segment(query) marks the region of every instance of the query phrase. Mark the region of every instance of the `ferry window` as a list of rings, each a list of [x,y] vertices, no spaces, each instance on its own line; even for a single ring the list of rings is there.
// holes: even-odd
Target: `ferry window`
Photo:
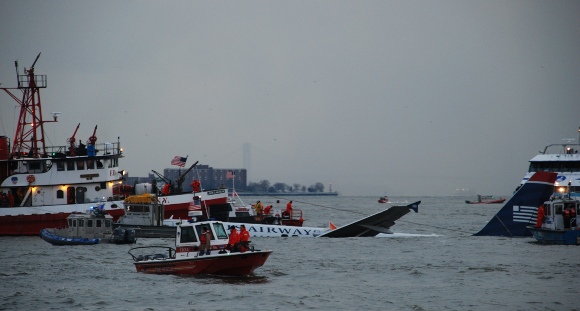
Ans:
[[[102,227],[102,220],[98,219],[96,221],[96,227]]]
[[[112,223],[111,220],[106,219],[105,222],[105,227],[109,228],[112,227]]]
[[[94,164],[94,160],[90,159],[88,160],[87,161],[87,170],[90,170],[95,168]]]
[[[555,213],[556,215],[560,215],[562,214],[563,206],[560,204],[558,204],[554,206],[555,208]]]
[[[77,223],[75,219],[73,219],[72,222],[72,226],[70,227],[77,227]]]
[[[106,182],[101,182],[100,184],[100,188],[103,189],[107,189]]]
[[[225,229],[222,223],[214,223],[213,226],[218,239],[228,239],[228,237]]]
[[[83,219],[79,219],[78,222],[78,227],[84,227],[84,220]]]
[[[65,167],[64,162],[59,162],[61,161],[57,162],[56,161],[57,171],[64,171],[65,169]]]
[[[75,169],[74,164],[74,162],[72,161],[68,161],[67,164],[67,171],[73,171]]]
[[[77,170],[84,170],[84,161],[77,161]]]
[[[93,227],[93,220],[89,219],[87,221],[87,227]]]
[[[64,191],[62,190],[57,190],[56,195],[57,199],[63,199],[64,197]]]
[[[110,159],[107,161],[106,161],[108,164],[107,168],[108,166],[108,168],[112,168],[113,166],[112,160]]]
[[[103,167],[103,165],[101,161],[99,160],[97,160],[97,169],[102,169]]]
[[[197,239],[192,226],[188,226],[184,227],[181,227],[181,230],[180,243],[182,243],[197,242]]]

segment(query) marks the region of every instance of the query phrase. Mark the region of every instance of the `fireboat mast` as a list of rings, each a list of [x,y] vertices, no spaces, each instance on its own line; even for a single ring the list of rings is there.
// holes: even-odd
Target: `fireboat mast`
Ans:
[[[41,53],[39,53],[32,65],[28,70],[24,67],[23,74],[19,74],[18,69],[18,61],[15,62],[18,84],[18,88],[1,88],[17,102],[21,107],[11,153],[12,159],[25,158],[38,158],[47,154],[45,145],[44,122],[57,122],[57,118],[58,114],[54,114],[54,121],[44,121],[42,117],[42,112],[40,96],[40,88],[46,88],[47,84],[47,75],[34,75],[34,67],[39,58]],[[14,94],[12,90],[20,90],[22,93],[22,99],[20,99]]]

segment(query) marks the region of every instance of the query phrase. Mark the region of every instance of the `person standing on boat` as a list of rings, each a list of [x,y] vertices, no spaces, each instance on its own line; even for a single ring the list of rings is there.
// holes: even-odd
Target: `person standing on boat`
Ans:
[[[293,201],[289,201],[286,206],[286,210],[282,213],[282,216],[286,218],[292,218],[292,205]]]
[[[208,228],[203,226],[202,230],[202,234],[200,237],[200,256],[204,255],[204,253],[208,255],[210,255],[211,251],[211,234]]]
[[[263,211],[263,204],[258,200],[255,206],[255,210],[257,215],[262,215]]]
[[[250,235],[248,231],[246,230],[245,225],[242,224],[240,227],[240,251],[243,252],[247,251],[249,248],[249,241]]]
[[[239,246],[240,238],[238,233],[236,227],[232,225],[232,226],[229,227],[230,231],[229,239],[228,242],[227,249],[233,252],[238,251],[239,251]]]
[[[543,220],[544,216],[544,210],[543,205],[540,205],[537,211],[537,215],[536,228],[540,228],[542,225]]]
[[[568,208],[565,208],[562,213],[563,215],[564,224],[564,228],[566,229],[570,228],[570,212]]]

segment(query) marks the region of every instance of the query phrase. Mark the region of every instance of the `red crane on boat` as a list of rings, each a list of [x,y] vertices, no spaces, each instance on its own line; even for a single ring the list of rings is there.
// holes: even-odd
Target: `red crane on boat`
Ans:
[[[54,113],[54,121],[47,121],[43,120],[39,88],[46,88],[47,82],[47,75],[34,75],[35,65],[39,58],[41,53],[39,53],[32,65],[28,70],[24,67],[23,74],[19,74],[18,61],[15,62],[18,84],[18,88],[1,88],[18,103],[21,107],[11,153],[11,157],[15,159],[24,157],[37,158],[47,154],[45,145],[44,122],[57,122],[57,117],[58,113]],[[22,99],[20,99],[14,94],[13,90],[20,90],[22,93]]]

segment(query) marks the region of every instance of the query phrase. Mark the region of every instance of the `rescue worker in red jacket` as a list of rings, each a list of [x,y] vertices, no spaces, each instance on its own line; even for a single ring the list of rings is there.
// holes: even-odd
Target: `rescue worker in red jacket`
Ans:
[[[263,211],[264,215],[270,215],[272,207],[272,205],[269,205],[265,207]]]
[[[239,246],[240,238],[238,233],[236,227],[232,225],[232,226],[229,227],[230,231],[229,239],[228,242],[227,249],[231,251],[239,251]]]
[[[239,232],[240,240],[240,251],[243,252],[249,250],[249,242],[250,235],[248,231],[246,230],[245,225],[242,224],[240,228],[240,234]]]
[[[207,227],[203,227],[202,229],[202,233],[200,237],[200,251],[199,255],[202,256],[205,254],[210,255],[211,253],[211,234],[208,228]]]
[[[542,226],[544,215],[544,210],[543,205],[540,205],[537,211],[537,215],[536,228],[540,228]]]

